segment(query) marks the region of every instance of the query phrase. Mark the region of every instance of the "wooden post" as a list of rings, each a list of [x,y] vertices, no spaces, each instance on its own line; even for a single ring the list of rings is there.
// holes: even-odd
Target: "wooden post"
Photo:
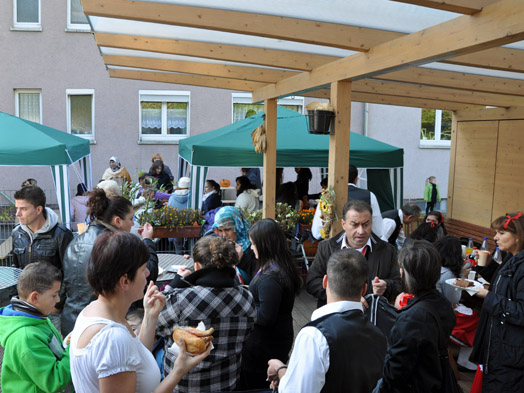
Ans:
[[[348,183],[350,132],[351,106],[351,81],[338,81],[331,83],[331,103],[335,112],[335,117],[333,127],[335,132],[330,134],[329,141],[329,154],[328,185],[334,188],[336,196],[336,203],[338,219],[332,225],[330,236],[334,236],[343,229],[340,222],[344,205],[347,201],[348,193]]]
[[[276,99],[264,100],[265,120],[264,126],[266,131],[267,145],[265,153],[264,151],[263,168],[263,218],[275,218],[276,179],[276,144],[277,122],[277,108]]]

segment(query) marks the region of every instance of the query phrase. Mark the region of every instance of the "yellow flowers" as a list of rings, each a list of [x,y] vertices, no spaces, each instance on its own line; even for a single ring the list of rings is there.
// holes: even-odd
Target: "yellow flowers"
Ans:
[[[315,211],[314,207],[310,209],[302,209],[298,211],[298,219],[300,224],[310,225],[312,223],[315,212]]]

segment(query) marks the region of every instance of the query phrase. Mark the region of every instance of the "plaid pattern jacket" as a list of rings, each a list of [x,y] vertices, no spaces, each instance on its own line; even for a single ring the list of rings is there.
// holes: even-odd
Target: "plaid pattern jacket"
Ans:
[[[166,339],[164,363],[164,368],[166,375],[171,372],[176,358],[168,349],[173,343],[172,334],[174,326],[190,326],[195,327],[201,320],[207,328],[214,327],[213,342],[214,347],[210,355],[184,377],[177,386],[174,392],[209,392],[234,390],[240,373],[242,346],[254,324],[256,313],[253,297],[249,290],[239,286],[223,288],[217,288],[198,286],[187,288],[175,288],[166,292],[166,306],[159,316],[157,326],[157,333]]]

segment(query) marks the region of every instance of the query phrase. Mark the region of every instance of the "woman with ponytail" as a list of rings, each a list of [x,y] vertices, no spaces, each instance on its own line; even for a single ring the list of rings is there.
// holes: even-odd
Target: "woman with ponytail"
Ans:
[[[173,345],[172,333],[175,326],[188,326],[195,327],[201,320],[207,329],[214,328],[213,349],[210,355],[182,379],[177,386],[178,392],[192,392],[231,391],[236,387],[240,372],[242,346],[253,326],[256,314],[253,297],[247,288],[235,284],[235,266],[238,262],[238,255],[233,241],[215,236],[207,236],[200,239],[193,247],[194,272],[183,271],[184,277],[177,274],[166,291],[166,306],[159,315],[156,333],[166,339],[164,369],[166,374],[171,373],[177,356],[167,349]]]
[[[78,314],[91,302],[97,299],[88,281],[86,273],[87,263],[96,240],[103,233],[120,231],[129,232],[134,225],[132,204],[125,197],[117,196],[108,198],[102,189],[95,188],[95,190],[88,193],[87,210],[89,225],[86,231],[72,240],[66,251],[63,263],[64,277],[61,292],[61,299],[66,298],[61,318],[61,332],[64,337],[72,331]],[[147,266],[150,273],[147,281],[155,281],[158,275],[158,259],[156,253],[156,246],[152,239],[153,227],[147,222],[143,228],[142,237],[149,250],[149,259]]]

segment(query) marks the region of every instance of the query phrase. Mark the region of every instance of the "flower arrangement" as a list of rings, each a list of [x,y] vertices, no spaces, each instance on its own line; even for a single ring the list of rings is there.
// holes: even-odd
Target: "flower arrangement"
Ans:
[[[323,239],[326,239],[329,235],[333,221],[337,218],[336,209],[336,198],[335,193],[333,187],[329,187],[323,191],[319,200],[318,201],[318,208],[322,210],[320,215],[322,223],[322,227],[320,230],[320,234]]]
[[[300,224],[307,225],[311,225],[314,217],[315,211],[314,207],[310,209],[302,209],[298,211],[298,221]]]
[[[287,204],[278,202],[276,205],[275,214],[275,220],[279,225],[281,229],[285,232],[290,232],[295,233],[296,229],[296,225],[299,219],[297,211]],[[250,225],[259,220],[262,219],[262,210],[259,210],[252,213],[244,209],[243,212]]]
[[[165,206],[160,209],[148,210],[143,212],[138,218],[138,224],[143,225],[147,222],[151,223],[154,226],[158,226],[165,227],[169,229],[174,229],[197,224],[201,226],[204,220],[200,210],[189,208],[180,209],[167,206]]]

